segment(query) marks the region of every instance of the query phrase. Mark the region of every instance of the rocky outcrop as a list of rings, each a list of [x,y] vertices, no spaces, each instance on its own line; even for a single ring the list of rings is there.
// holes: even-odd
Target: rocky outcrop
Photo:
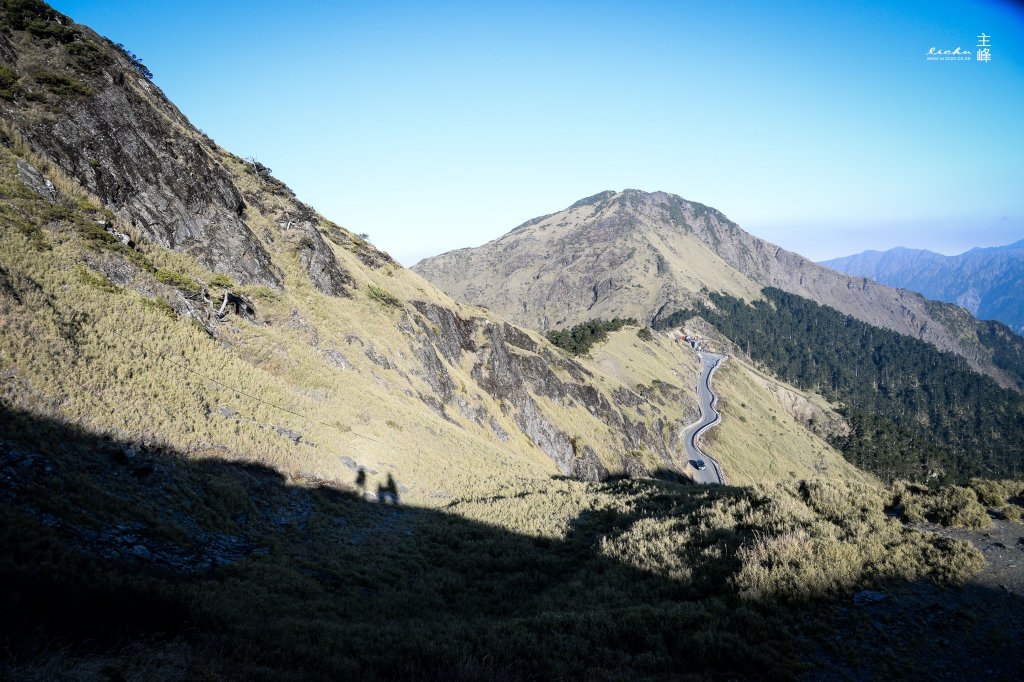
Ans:
[[[99,199],[126,235],[189,254],[210,270],[228,275],[240,284],[282,285],[282,268],[275,263],[275,235],[268,230],[254,228],[252,209],[274,222],[287,234],[299,261],[317,288],[333,296],[348,296],[355,287],[353,278],[341,265],[321,232],[324,220],[303,203],[263,165],[254,161],[243,164],[193,127],[186,118],[141,71],[128,55],[105,39],[44,6],[27,8],[34,21],[64,27],[61,41],[44,40],[26,30],[0,32],[0,64],[19,76],[13,98],[0,101],[0,117],[15,137],[39,157],[59,168],[61,173]],[[331,224],[331,241],[357,244],[363,262],[389,263],[391,258]],[[24,182],[39,194],[57,194],[52,181],[27,166],[21,169]],[[249,177],[256,189],[243,189],[242,177]]]
[[[799,423],[821,439],[830,442],[835,438],[848,436],[851,431],[850,425],[835,411],[813,401],[806,395],[756,372],[750,372],[751,379],[766,389],[769,393],[784,410]]]
[[[322,292],[335,296],[351,296],[350,292],[355,286],[355,281],[339,264],[330,247],[312,222],[303,222],[297,230],[300,235],[298,243],[299,260],[315,286]]]
[[[51,160],[104,202],[136,235],[167,247],[186,251],[213,270],[227,273],[245,283],[278,284],[281,276],[272,265],[270,255],[243,220],[245,205],[228,172],[215,161],[212,144],[199,136],[184,117],[151,83],[122,64],[123,57],[88,29],[82,28],[80,42],[95,45],[107,63],[96,75],[77,73],[75,77],[93,91],[92,96],[62,97],[43,94],[50,115],[34,115],[35,107],[26,102],[6,107],[4,113],[37,153]],[[74,74],[71,61],[59,47],[48,48],[30,36],[17,32],[0,38],[5,45],[0,54],[16,57],[4,61],[4,65],[26,75],[53,72],[55,62]]]
[[[453,404],[479,424],[489,424],[498,436],[507,436],[482,404],[471,405],[457,395],[448,367],[461,365],[467,353],[474,356],[471,374],[477,385],[498,402],[526,437],[553,460],[564,474],[589,480],[600,480],[609,476],[609,468],[591,445],[578,442],[586,435],[567,432],[540,405],[537,398],[545,398],[566,409],[581,408],[609,426],[619,443],[607,456],[617,463],[628,453],[645,449],[657,453],[667,469],[675,466],[674,453],[680,445],[677,441],[686,417],[693,409],[682,392],[666,385],[651,387],[651,399],[627,390],[616,390],[611,399],[595,387],[588,371],[570,358],[536,341],[526,332],[514,326],[479,318],[463,318],[449,309],[428,302],[414,302],[416,330],[426,339],[420,350],[425,380],[433,390],[433,399],[443,406]],[[629,416],[628,409],[647,412],[643,418]],[[568,380],[560,377],[559,370],[569,376]]]

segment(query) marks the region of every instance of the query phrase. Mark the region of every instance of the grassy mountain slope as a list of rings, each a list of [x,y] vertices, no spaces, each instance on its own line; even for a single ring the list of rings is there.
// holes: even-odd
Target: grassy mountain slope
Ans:
[[[379,251],[301,204],[267,169],[224,152],[186,123],[129,55],[35,0],[5,0],[0,10],[0,264],[0,640],[0,677],[18,679],[587,679],[787,677],[811,670],[868,677],[926,671],[1017,671],[1022,627],[1005,595],[974,591],[963,597],[981,617],[964,619],[953,590],[984,563],[970,544],[917,530],[886,513],[897,502],[921,517],[981,519],[986,513],[972,488],[913,506],[913,491],[847,481],[837,468],[825,479],[734,487],[701,487],[654,480],[580,481],[621,472],[641,475],[674,462],[680,428],[693,415],[695,359],[662,334],[643,340],[627,327],[579,361],[490,312],[457,303]],[[864,588],[885,589],[901,607],[890,622],[901,637],[880,655],[875,621],[849,608],[851,595]],[[982,659],[935,643],[937,635],[1008,644]],[[1018,487],[985,488],[986,502],[1010,511]],[[820,633],[845,632],[842,647]]]
[[[285,473],[351,485],[365,466],[371,491],[393,476],[412,499],[445,499],[471,481],[559,473],[592,479],[628,472],[638,476],[678,467],[682,428],[696,417],[694,358],[663,339],[607,344],[600,363],[570,358],[534,333],[514,328],[489,311],[462,306],[358,237],[314,213],[264,167],[229,154],[190,125],[123,50],[40,4],[29,2],[4,6],[9,30],[0,33],[0,55],[17,78],[9,96],[0,101],[0,184],[5,237],[0,248],[0,300],[5,316],[2,343],[3,392],[9,404],[137,440],[266,464]],[[733,289],[746,291],[750,284],[739,277]]]
[[[0,183],[4,218],[0,262],[3,393],[9,404],[138,440],[265,463],[287,473],[352,484],[359,466],[368,467],[371,488],[392,474],[412,498],[442,498],[480,478],[562,473],[595,479],[622,470],[623,457],[643,444],[667,467],[673,467],[673,439],[689,395],[627,418],[615,395],[628,397],[633,389],[611,378],[599,382],[537,335],[511,327],[492,314],[457,303],[356,236],[315,214],[262,166],[231,155],[193,128],[121,50],[38,2],[5,4],[0,56],[16,84],[0,102]]]
[[[332,297],[317,290],[294,257],[278,257],[286,288],[230,285],[229,290],[254,312],[215,317],[224,290],[217,276],[187,256],[146,242],[134,249],[122,246],[92,222],[101,209],[49,203],[20,183],[15,152],[3,149],[5,196],[21,221],[7,224],[0,253],[4,318],[3,357],[6,397],[11,403],[143,440],[164,442],[187,451],[217,450],[227,457],[255,458],[282,471],[347,483],[355,479],[354,462],[385,474],[394,473],[413,495],[447,495],[471,478],[556,472],[555,457],[565,473],[594,474],[572,470],[578,450],[597,466],[615,472],[623,456],[643,441],[662,455],[661,466],[671,467],[673,434],[693,398],[680,392],[640,415],[630,407],[636,386],[607,377],[599,382],[538,336],[514,329],[484,312],[462,308],[411,273],[391,263],[379,267],[363,264],[358,255],[338,248],[334,256],[354,282],[352,296]],[[616,433],[625,418],[632,426],[629,438]]]
[[[663,308],[676,309],[706,287],[748,298],[757,298],[760,286],[728,265],[688,228],[707,208],[686,202],[674,203],[669,223],[664,222],[661,215],[634,211],[622,201],[621,194],[608,191],[580,201],[561,212],[528,221],[497,240],[480,247],[458,250],[423,260],[412,268],[459,300],[485,305],[524,326],[545,330],[567,327],[592,318],[633,317],[647,323]]]
[[[771,379],[747,363],[734,357],[715,373],[714,384],[724,421],[701,438],[704,449],[721,462],[732,484],[747,485],[768,481],[797,480],[821,476],[865,484],[877,483],[872,476],[851,465],[826,440],[834,431],[845,432],[846,424],[823,398]],[[687,344],[678,342],[670,334],[654,333],[650,343],[639,339],[634,326],[610,333],[607,342],[596,345],[580,363],[596,372],[617,377],[627,385],[635,385],[639,395],[656,402],[670,396],[682,386],[691,393],[700,375],[700,361]],[[685,423],[693,423],[700,415],[694,405],[685,415]],[[658,464],[642,450],[636,453],[650,468]],[[638,402],[638,417],[646,405]]]
[[[498,239],[473,249],[462,249],[423,260],[413,269],[460,300],[489,307],[517,324],[543,330],[567,327],[595,317],[633,317],[646,324],[705,299],[702,290],[719,291],[749,301],[759,298],[762,286],[776,287],[829,306],[868,323],[921,339],[966,358],[972,367],[1019,391],[1024,385],[1024,363],[1007,361],[1007,346],[1018,356],[1024,347],[1021,339],[993,337],[987,327],[956,306],[931,302],[912,292],[892,289],[861,278],[846,276],[750,235],[717,210],[669,193],[628,190],[603,192],[580,201],[565,210],[528,221]]]
[[[731,483],[740,485],[766,481],[801,480],[820,476],[870,484],[874,478],[845,460],[841,453],[829,444],[824,434],[816,434],[810,421],[815,417],[809,415],[807,423],[801,420],[804,405],[810,415],[825,415],[831,408],[816,405],[822,398],[790,387],[762,375],[741,359],[733,357],[715,372],[714,387],[720,398],[718,408],[724,417],[721,424],[701,438],[708,452],[722,463]],[[834,415],[835,423],[842,429],[846,425]]]

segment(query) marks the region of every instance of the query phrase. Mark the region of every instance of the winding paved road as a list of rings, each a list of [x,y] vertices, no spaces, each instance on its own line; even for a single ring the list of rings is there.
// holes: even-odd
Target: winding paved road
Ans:
[[[726,359],[726,355],[700,351],[699,355],[704,366],[698,384],[698,394],[701,413],[701,419],[687,428],[684,433],[686,456],[695,471],[695,481],[699,483],[724,483],[724,478],[720,466],[717,461],[703,453],[697,446],[697,440],[703,432],[717,424],[721,420],[721,416],[715,408],[717,397],[710,387],[711,376],[716,368]],[[706,462],[705,469],[697,469],[697,462]]]

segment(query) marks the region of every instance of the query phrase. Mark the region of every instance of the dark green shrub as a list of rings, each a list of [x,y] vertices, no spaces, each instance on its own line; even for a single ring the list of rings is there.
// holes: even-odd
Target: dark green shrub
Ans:
[[[94,248],[112,250],[116,250],[121,244],[112,234],[96,224],[83,223],[79,223],[81,233]]]
[[[20,75],[15,71],[5,66],[0,65],[0,99],[4,99],[9,101],[15,99],[21,90],[16,82],[20,79]]]
[[[34,80],[45,87],[52,93],[61,97],[89,97],[95,94],[95,90],[90,86],[71,78],[59,74],[48,72],[42,72],[33,76]]]
[[[139,56],[127,48],[121,43],[115,43],[111,41],[110,44],[122,54],[131,64],[138,73],[151,82],[154,76],[148,67],[144,64]]]
[[[81,72],[90,75],[99,75],[103,67],[108,66],[112,63],[111,57],[92,43],[84,41],[69,42],[66,46],[67,52],[71,55],[74,66]]]
[[[43,2],[39,0],[5,0],[3,7],[5,11],[7,23],[12,29],[26,31],[36,37],[44,39],[52,39],[62,43],[69,43],[81,34],[73,27],[64,25],[61,21],[62,16]]]
[[[371,284],[367,286],[369,298],[389,307],[401,307],[401,301],[397,297],[383,289]]]
[[[96,288],[107,293],[117,293],[121,290],[105,276],[101,274],[92,272],[83,268],[79,273],[79,277],[80,281],[88,285]]]
[[[569,329],[548,331],[547,338],[549,342],[575,355],[585,354],[596,343],[606,340],[608,332],[617,331],[627,325],[635,326],[639,323],[633,318],[616,318],[610,321],[599,319],[590,320],[577,325]]]
[[[208,283],[211,288],[215,288],[230,289],[234,287],[234,284],[230,278],[223,274],[216,274],[212,277],[211,277]]]
[[[155,274],[157,280],[162,283],[176,288],[189,294],[198,295],[202,290],[201,285],[189,276],[184,274],[162,269],[158,269]]]

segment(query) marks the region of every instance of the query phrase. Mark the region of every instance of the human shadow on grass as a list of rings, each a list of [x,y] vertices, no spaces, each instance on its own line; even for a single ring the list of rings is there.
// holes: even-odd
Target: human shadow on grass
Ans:
[[[993,592],[971,592],[977,611],[968,610],[959,592],[936,588],[927,582],[882,586],[894,595],[887,605],[852,608],[849,592],[813,600],[767,599],[746,602],[734,593],[738,534],[707,532],[685,558],[703,571],[683,579],[611,555],[607,548],[644,518],[662,516],[693,495],[712,501],[744,494],[739,488],[685,486],[663,481],[618,481],[600,488],[610,494],[627,493],[635,501],[623,511],[592,509],[567,520],[564,538],[520,534],[442,510],[366,502],[359,491],[310,481],[291,481],[267,466],[229,460],[234,454],[219,449],[187,456],[172,450],[113,439],[75,426],[0,407],[0,513],[4,551],[0,559],[0,667],[10,678],[45,679],[55,671],[71,676],[104,670],[108,679],[206,676],[213,679],[503,679],[681,677],[761,678],[851,671],[871,675],[898,672],[908,660],[941,676],[969,670],[979,660],[941,645],[942,637],[971,637],[987,670],[1002,671],[1019,651],[1023,630],[1020,603]],[[875,647],[873,659],[858,654]]]

